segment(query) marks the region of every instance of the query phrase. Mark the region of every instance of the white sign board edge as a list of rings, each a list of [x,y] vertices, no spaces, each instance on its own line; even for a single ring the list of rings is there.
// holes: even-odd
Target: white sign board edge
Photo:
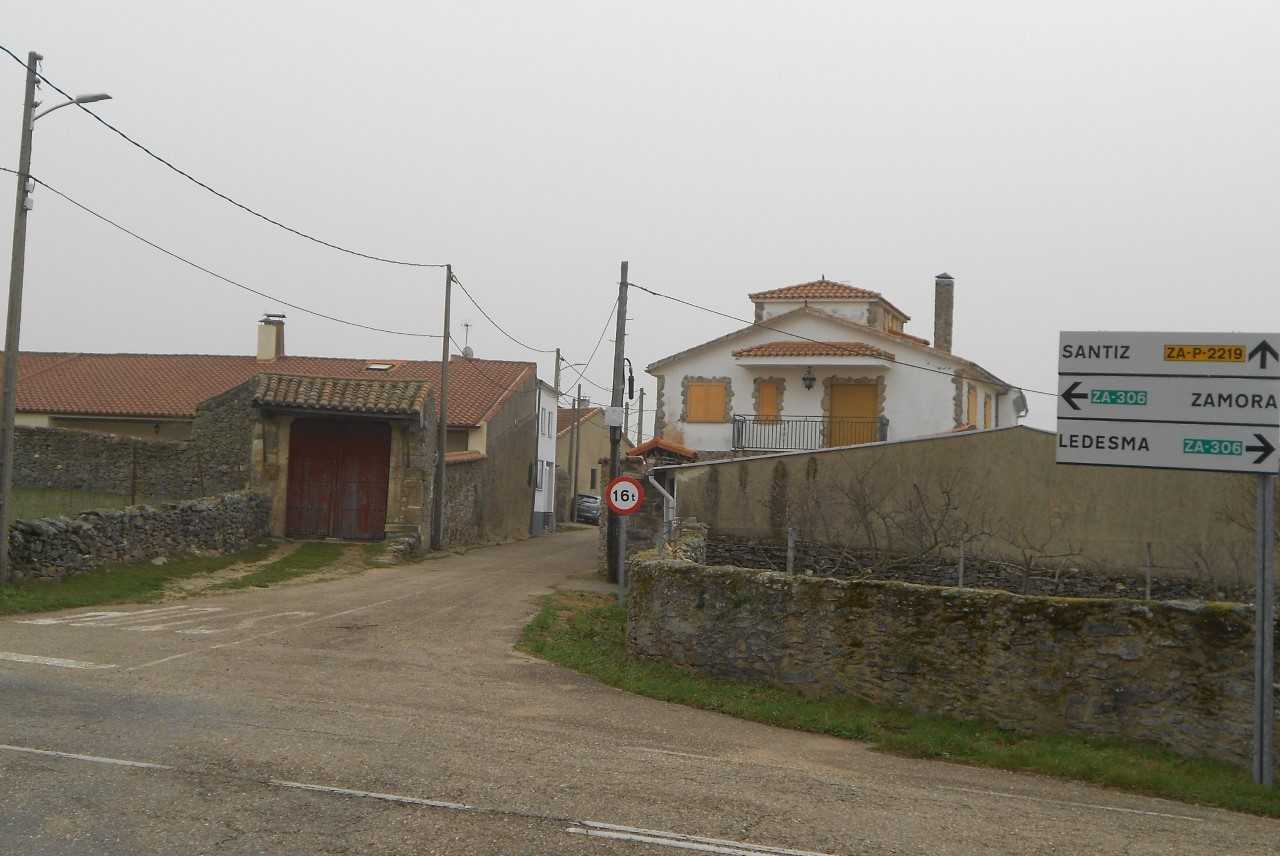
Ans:
[[[1267,427],[1280,425],[1280,381],[1261,378],[1195,378],[1160,376],[1134,377],[1061,375],[1058,380],[1058,420],[1086,419],[1136,423],[1153,421]]]
[[[1280,333],[1236,333],[1121,331],[1061,331],[1059,342],[1059,374],[1085,376],[1097,374],[1256,377],[1280,378]]]
[[[1056,463],[1066,464],[1270,474],[1280,472],[1280,426],[1265,427],[1168,423],[1123,423],[1083,420],[1063,421],[1058,424]]]

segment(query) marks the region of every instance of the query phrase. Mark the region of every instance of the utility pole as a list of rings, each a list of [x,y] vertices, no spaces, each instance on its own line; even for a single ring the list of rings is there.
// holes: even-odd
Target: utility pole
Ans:
[[[12,517],[11,501],[12,495],[16,407],[16,393],[27,222],[31,201],[29,194],[33,187],[29,176],[32,151],[32,137],[38,64],[42,56],[33,50],[28,55],[24,103],[21,122],[20,147],[14,220],[3,374],[3,402],[0,417],[0,582],[6,582],[14,578],[9,558],[9,529]]]
[[[1277,475],[1272,473],[1258,475],[1256,538],[1258,573],[1255,595],[1256,624],[1255,631],[1255,711],[1253,760],[1253,778],[1256,785],[1275,786],[1275,709],[1274,705],[1275,655],[1275,639],[1274,635],[1276,586],[1275,543]]]
[[[628,262],[624,260],[621,264],[621,275],[619,284],[611,405],[614,409],[623,407],[625,377],[624,372],[625,339],[628,287]],[[618,583],[622,572],[624,543],[622,537],[622,518],[609,509],[607,536],[607,557],[608,581]],[[610,480],[620,475],[620,448],[622,427],[610,427]]]
[[[445,495],[446,485],[445,468],[447,437],[448,374],[451,342],[450,323],[452,272],[451,265],[446,265],[446,278],[444,304],[442,357],[438,395],[439,399],[439,410],[436,441],[436,465],[434,476],[432,519],[430,546],[433,551],[443,550],[445,543]]]
[[[558,442],[558,413],[560,405],[561,361],[560,349],[556,347],[553,385],[555,398],[552,411],[549,417],[551,424],[549,429],[553,438],[551,482],[550,486],[553,512],[552,519],[552,532],[556,531],[558,524],[557,494],[558,466],[556,461]]]
[[[623,425],[623,438],[629,441],[631,432],[630,423],[630,402],[626,401],[623,406],[624,410]]]
[[[579,490],[580,453],[581,441],[580,434],[581,416],[582,386],[580,382],[577,386],[577,394],[573,404],[573,424],[571,433],[572,483],[571,513],[570,518],[572,522],[577,522],[578,515],[576,498]]]
[[[636,436],[636,444],[639,445],[643,444],[644,415],[645,409],[645,389],[642,387],[639,392],[638,416]]]

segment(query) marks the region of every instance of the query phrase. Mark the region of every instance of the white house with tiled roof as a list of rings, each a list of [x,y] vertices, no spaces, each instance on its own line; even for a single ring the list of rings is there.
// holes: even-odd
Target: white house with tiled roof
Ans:
[[[756,323],[652,363],[646,370],[658,379],[657,432],[666,439],[703,452],[744,452],[813,449],[923,436],[957,430],[982,430],[1014,424],[1027,412],[1022,392],[951,351],[954,279],[945,273],[935,278],[935,343],[905,332],[909,317],[878,292],[824,279],[750,294]]]

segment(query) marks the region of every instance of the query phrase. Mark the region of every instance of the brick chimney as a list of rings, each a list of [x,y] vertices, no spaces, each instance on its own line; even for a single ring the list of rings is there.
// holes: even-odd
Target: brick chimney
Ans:
[[[933,347],[948,353],[952,352],[954,305],[954,279],[946,272],[935,276],[934,337]]]
[[[284,329],[285,315],[267,314],[259,321],[257,341],[257,360],[267,362],[273,361],[285,355],[284,336]]]

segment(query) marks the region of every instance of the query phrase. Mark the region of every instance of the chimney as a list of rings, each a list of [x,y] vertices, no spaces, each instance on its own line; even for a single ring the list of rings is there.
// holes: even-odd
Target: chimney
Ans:
[[[257,350],[257,360],[267,362],[273,361],[285,355],[284,340],[284,327],[285,315],[267,313],[261,320],[258,327]]]
[[[952,351],[954,306],[954,279],[946,272],[935,276],[934,337],[934,347],[948,353]]]

